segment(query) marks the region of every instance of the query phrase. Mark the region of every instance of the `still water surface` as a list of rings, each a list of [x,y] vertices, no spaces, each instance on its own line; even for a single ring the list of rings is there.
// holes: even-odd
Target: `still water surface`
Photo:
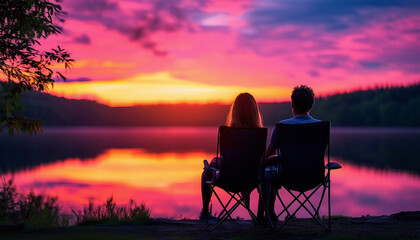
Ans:
[[[215,155],[217,128],[183,128],[48,128],[41,134],[31,137],[19,135],[12,137],[0,134],[0,177],[6,179],[13,178],[20,192],[32,191],[48,195],[58,196],[61,207],[69,212],[73,209],[82,209],[91,199],[96,203],[102,203],[111,196],[120,204],[127,204],[131,198],[139,203],[144,202],[152,211],[152,217],[189,218],[197,218],[201,208],[200,180],[204,159],[210,159]],[[344,168],[332,172],[332,214],[352,216],[389,214],[404,211],[420,210],[420,129],[340,128],[333,128],[331,135],[331,161],[339,162]],[[255,209],[257,197],[256,190],[252,195],[251,206]],[[213,199],[213,212],[221,212],[218,205]],[[237,216],[249,218],[244,211],[238,211]]]

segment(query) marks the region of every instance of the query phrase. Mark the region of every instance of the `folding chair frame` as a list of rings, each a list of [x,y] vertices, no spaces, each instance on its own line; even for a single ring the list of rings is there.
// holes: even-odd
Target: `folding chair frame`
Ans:
[[[230,192],[226,190],[221,188],[223,191],[227,193],[230,197],[230,198],[225,205],[217,193],[215,189],[218,186],[212,185],[211,181],[207,181],[208,186],[211,188],[212,192],[216,197],[218,201],[221,205],[223,209],[219,214],[218,217],[216,225],[212,227],[209,231],[210,232],[214,230],[219,227],[222,223],[228,219],[233,220],[231,216],[232,213],[240,206],[244,207],[249,213],[255,225],[259,223],[259,221],[257,217],[252,211],[249,206],[245,201],[245,197],[249,196],[254,189],[248,190],[242,197],[242,193],[238,192]],[[228,209],[229,205],[231,204],[232,200],[236,200],[236,202]]]
[[[287,214],[285,219],[280,226],[276,228],[273,221],[270,216],[268,216],[269,222],[272,228],[277,231],[283,228],[297,213],[303,207],[324,229],[329,230],[331,229],[331,225],[330,194],[330,183],[328,179],[327,181],[328,176],[326,176],[326,182],[319,185],[315,188],[305,192],[301,192],[291,190],[287,188],[283,187],[294,199],[286,206],[286,205],[280,196],[277,188],[275,188],[271,183],[271,185],[268,197],[274,192],[279,200],[283,207],[283,210],[275,216],[278,218],[287,212]],[[327,189],[328,189],[328,225],[322,220],[319,214],[322,203]],[[317,207],[310,201],[310,198],[323,186],[322,194]],[[294,212],[290,213],[289,209],[296,201],[300,204]],[[309,204],[310,209],[304,204]],[[299,200],[303,196],[304,200]],[[305,193],[309,191],[309,195]],[[293,193],[297,192],[297,194]]]
[[[329,231],[331,230],[331,186],[330,171],[332,170],[342,168],[339,164],[330,162],[330,140],[329,138],[327,148],[327,159],[328,164],[324,167],[327,169],[327,173],[323,182],[316,187],[305,192],[294,191],[287,188],[283,186],[283,187],[294,199],[286,206],[284,202],[280,196],[277,188],[270,182],[269,190],[267,198],[264,204],[265,209],[267,209],[268,202],[270,198],[270,195],[274,192],[282,205],[283,209],[276,217],[278,219],[282,214],[287,213],[285,219],[280,226],[276,228],[270,214],[267,214],[268,216],[269,223],[273,230],[277,231],[283,228],[296,214],[302,207],[320,224],[320,226]],[[319,216],[319,211],[325,196],[325,192],[327,191],[328,199],[328,223],[325,223],[323,219]],[[322,194],[317,207],[310,201],[310,198],[323,186]],[[298,208],[291,214],[288,209],[296,202],[300,204]],[[302,195],[304,198],[304,202],[299,199]],[[304,204],[309,203],[311,210]],[[281,156],[279,151],[277,148],[278,156]],[[308,196],[306,192],[310,192]],[[336,164],[333,166],[330,164]],[[296,194],[292,192],[298,192]]]
[[[241,192],[231,192],[219,187],[216,185],[214,185],[212,181],[206,181],[212,192],[216,197],[218,201],[221,205],[223,209],[219,214],[217,218],[217,222],[216,225],[209,229],[209,233],[217,228],[224,222],[228,219],[233,220],[231,214],[240,206],[244,207],[249,213],[255,225],[260,224],[260,222],[257,217],[250,208],[249,204],[246,203],[244,198],[250,196],[251,192],[257,188],[259,189],[260,193],[262,193],[261,183],[255,186],[246,191],[245,195],[243,197]],[[215,189],[216,187],[220,188],[230,196],[230,198],[225,205],[217,193]],[[219,157],[220,149],[220,128],[218,134],[217,143],[216,156]],[[218,169],[209,166],[209,170],[218,171]],[[229,206],[233,200],[237,201],[228,209]],[[264,150],[262,157],[265,160],[265,152]]]

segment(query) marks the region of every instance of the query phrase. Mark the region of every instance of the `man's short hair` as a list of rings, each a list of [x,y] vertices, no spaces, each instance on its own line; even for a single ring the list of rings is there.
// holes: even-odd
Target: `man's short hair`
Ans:
[[[305,85],[300,85],[302,86],[296,86],[293,91],[291,96],[292,102],[292,107],[297,111],[301,113],[305,113],[311,111],[309,110],[313,107],[314,101],[314,94],[313,89]]]

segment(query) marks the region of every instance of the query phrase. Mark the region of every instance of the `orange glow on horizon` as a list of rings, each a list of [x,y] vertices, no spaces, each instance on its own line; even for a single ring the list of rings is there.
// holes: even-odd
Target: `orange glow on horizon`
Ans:
[[[259,101],[283,101],[289,98],[290,94],[290,88],[268,86],[264,87],[255,87],[249,88],[241,86],[234,86],[212,85],[187,81],[173,77],[168,73],[162,72],[148,75],[139,75],[133,78],[108,81],[102,81],[55,83],[51,93],[56,95],[73,98],[86,98],[96,100],[101,103],[107,104],[111,106],[128,106],[140,104],[150,104],[169,103],[173,104],[180,103],[195,103],[200,104],[217,102],[227,104],[231,103],[238,93],[245,92],[250,92]]]

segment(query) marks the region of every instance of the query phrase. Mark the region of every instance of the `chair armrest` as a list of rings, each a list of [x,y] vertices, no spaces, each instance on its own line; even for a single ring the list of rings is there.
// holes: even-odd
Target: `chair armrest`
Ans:
[[[324,167],[327,169],[333,170],[335,169],[339,169],[343,167],[339,164],[335,162],[331,162]]]
[[[278,168],[273,165],[270,165],[265,168],[265,172],[278,172]]]
[[[205,160],[203,162],[204,164],[204,168],[203,169],[207,171],[207,170],[220,171],[219,169],[212,167],[211,168],[207,160]]]

